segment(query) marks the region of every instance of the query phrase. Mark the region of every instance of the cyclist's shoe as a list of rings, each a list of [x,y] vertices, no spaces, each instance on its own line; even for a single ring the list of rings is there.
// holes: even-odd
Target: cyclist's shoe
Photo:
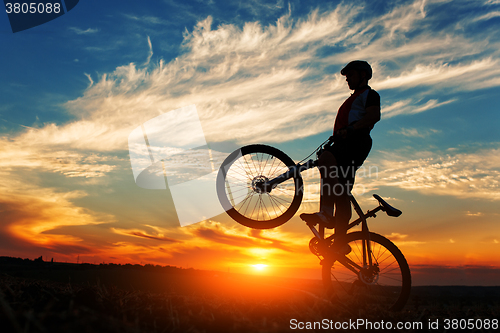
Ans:
[[[344,244],[340,249],[336,249],[336,247],[332,244],[329,249],[330,250],[326,252],[325,259],[329,261],[326,261],[332,264],[340,258],[345,256],[349,254],[352,250],[352,249],[349,244]]]
[[[335,224],[335,220],[333,216],[328,216],[327,214],[322,211],[314,213],[302,213],[299,217],[307,223],[308,224],[312,224],[310,225],[315,226],[317,224],[321,224],[325,226],[327,228],[334,228]]]
[[[352,249],[349,244],[344,244],[339,250],[335,251],[336,254],[344,256],[348,254],[352,251]]]
[[[349,244],[345,244],[343,245],[338,248],[334,245],[336,244],[332,244],[330,248],[331,248],[331,252],[333,256],[333,258],[337,259],[337,258],[345,256],[351,253],[352,249],[350,245]]]

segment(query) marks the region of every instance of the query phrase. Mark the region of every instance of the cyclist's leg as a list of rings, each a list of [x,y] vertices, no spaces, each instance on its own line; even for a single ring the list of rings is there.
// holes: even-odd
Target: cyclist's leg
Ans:
[[[339,182],[339,178],[341,177],[341,171],[339,167],[339,158],[342,160],[346,160],[345,156],[348,155],[348,147],[343,141],[342,143],[338,143],[326,149],[320,156],[318,160],[318,168],[320,172],[321,178],[320,212],[332,218],[332,223],[329,227],[336,225],[337,213],[335,213],[335,219],[333,219],[334,211],[337,210],[340,204],[340,213],[339,218],[343,219],[340,223],[345,224],[345,227],[340,227],[341,230],[347,230],[347,225],[351,215],[349,197],[345,194],[344,185]],[[307,216],[312,214],[303,214]]]
[[[346,173],[345,166],[349,160],[351,154],[349,145],[347,140],[343,139],[338,141],[332,146],[325,151],[332,156],[332,160],[335,161],[334,167],[328,169],[329,173],[324,177],[326,181],[329,181],[328,186],[322,188],[322,194],[321,198],[328,204],[334,206],[335,236],[335,243],[340,244],[343,237],[346,234],[349,221],[351,217],[351,209],[350,202],[346,185]]]
[[[335,238],[333,246],[335,251],[340,250],[345,243],[345,235],[347,234],[349,222],[351,218],[352,214],[350,200],[346,190],[337,196],[335,200]],[[343,183],[343,188],[347,187]]]
[[[337,179],[338,183],[336,187],[334,192],[335,198],[335,211],[334,215],[335,225],[335,236],[333,246],[334,252],[343,251],[343,245],[346,243],[345,238],[348,229],[348,225],[352,215],[350,201],[348,193],[350,193],[346,179],[342,175]],[[342,172],[343,167],[339,165],[340,172]]]
[[[321,178],[320,212],[314,213],[304,213],[299,216],[305,221],[313,223],[323,223],[324,226],[328,228],[333,228],[335,224],[333,217],[334,208],[336,197],[334,189],[338,187],[337,164],[334,154],[332,152],[325,150],[320,156],[318,160],[318,168],[320,172]]]
[[[339,183],[341,191],[335,201],[335,240],[333,245],[334,249],[343,251],[342,247],[345,243],[345,236],[347,232],[349,222],[352,216],[352,210],[349,196],[350,196],[354,183],[356,170],[361,166],[367,157],[371,149],[372,143],[371,137],[367,134],[346,140],[342,148],[336,155],[337,162],[339,166]]]
[[[324,151],[319,158],[318,163],[318,167],[320,172],[321,178],[320,207],[320,211],[324,212],[329,216],[333,216],[334,212],[334,207],[336,198],[334,190],[338,185],[338,179],[336,169],[337,162],[334,155],[329,151]]]

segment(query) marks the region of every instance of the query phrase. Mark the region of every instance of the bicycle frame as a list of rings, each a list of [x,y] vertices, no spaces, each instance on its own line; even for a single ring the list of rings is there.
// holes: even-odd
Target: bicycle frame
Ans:
[[[347,268],[357,274],[362,268],[371,267],[373,263],[372,262],[369,227],[368,229],[367,218],[372,217],[376,217],[377,212],[384,209],[380,205],[374,209],[364,214],[361,208],[353,196],[349,195],[350,201],[359,217],[355,220],[349,223],[348,230],[362,223],[362,231],[365,236],[362,244],[363,260],[363,267],[361,267],[347,258],[338,258],[339,261]],[[335,233],[325,238],[325,225],[319,225],[317,230],[315,226],[307,224],[311,231],[317,239],[328,244],[335,238]],[[351,267],[354,267],[359,270],[357,271]]]
[[[348,225],[348,230],[362,223],[362,233],[366,236],[362,243],[363,261],[363,268],[347,258],[339,258],[340,262],[347,268],[357,274],[362,269],[368,267],[372,267],[372,261],[370,239],[370,235],[367,222],[367,217],[376,217],[375,213],[384,209],[381,205],[365,214],[364,213],[352,194],[349,194],[350,201],[355,211],[359,217]],[[299,163],[292,167],[290,167],[288,171],[262,184],[262,189],[265,191],[272,191],[276,186],[304,171],[317,166],[319,161],[310,159],[306,163],[302,164]],[[335,233],[325,238],[325,225],[319,225],[317,230],[314,226],[308,224],[308,226],[316,238],[321,242],[328,244],[335,238]]]

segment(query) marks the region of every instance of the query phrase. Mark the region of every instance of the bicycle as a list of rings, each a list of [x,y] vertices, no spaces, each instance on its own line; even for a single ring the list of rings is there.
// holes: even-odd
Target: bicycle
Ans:
[[[375,193],[374,197],[379,202],[379,206],[364,213],[352,194],[349,195],[351,203],[359,218],[349,223],[349,230],[361,223],[361,231],[347,233],[346,239],[351,251],[345,255],[336,253],[334,258],[331,249],[335,234],[325,237],[325,226],[307,224],[314,236],[309,243],[309,250],[318,257],[322,266],[322,278],[327,296],[345,304],[370,306],[374,305],[396,311],[401,310],[408,300],[411,287],[411,276],[409,267],[403,254],[390,240],[378,234],[369,231],[367,221],[368,217],[376,217],[376,212],[383,211],[389,216],[398,217],[402,212],[390,205]],[[250,228],[265,229],[278,227],[292,218],[300,206],[303,196],[303,183],[301,172],[317,166],[318,160],[309,159],[306,163],[301,164],[305,159],[296,164],[290,157],[283,152],[271,146],[256,144],[242,147],[230,154],[224,161],[219,170],[216,183],[219,200],[229,216],[239,223]],[[330,137],[315,150],[306,159],[316,152],[318,158],[325,145],[333,143],[334,137]]]

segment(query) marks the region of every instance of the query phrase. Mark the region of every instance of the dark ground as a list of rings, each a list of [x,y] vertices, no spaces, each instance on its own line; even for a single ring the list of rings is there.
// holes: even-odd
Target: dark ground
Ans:
[[[398,332],[500,332],[492,320],[498,320],[500,312],[500,287],[414,287],[409,302],[403,311],[396,313],[374,309],[348,308],[339,304],[332,304],[317,296],[322,292],[320,281],[250,276],[147,265],[104,265],[47,263],[40,260],[35,261],[0,257],[0,332],[279,332],[300,331],[313,332],[332,331],[328,329],[291,329],[291,319],[304,323],[328,321],[346,323],[361,319],[375,323],[385,322],[423,325],[414,329],[403,329]],[[462,325],[473,325],[474,329],[462,330],[452,330],[453,319],[462,320]],[[339,329],[334,331],[388,331],[382,329],[370,330],[363,326],[353,329],[348,330]],[[438,321],[439,325],[434,329],[428,329],[429,323]],[[490,320],[489,329],[485,329],[486,319]],[[445,329],[447,319],[451,329]],[[460,322],[455,320],[458,329]]]

